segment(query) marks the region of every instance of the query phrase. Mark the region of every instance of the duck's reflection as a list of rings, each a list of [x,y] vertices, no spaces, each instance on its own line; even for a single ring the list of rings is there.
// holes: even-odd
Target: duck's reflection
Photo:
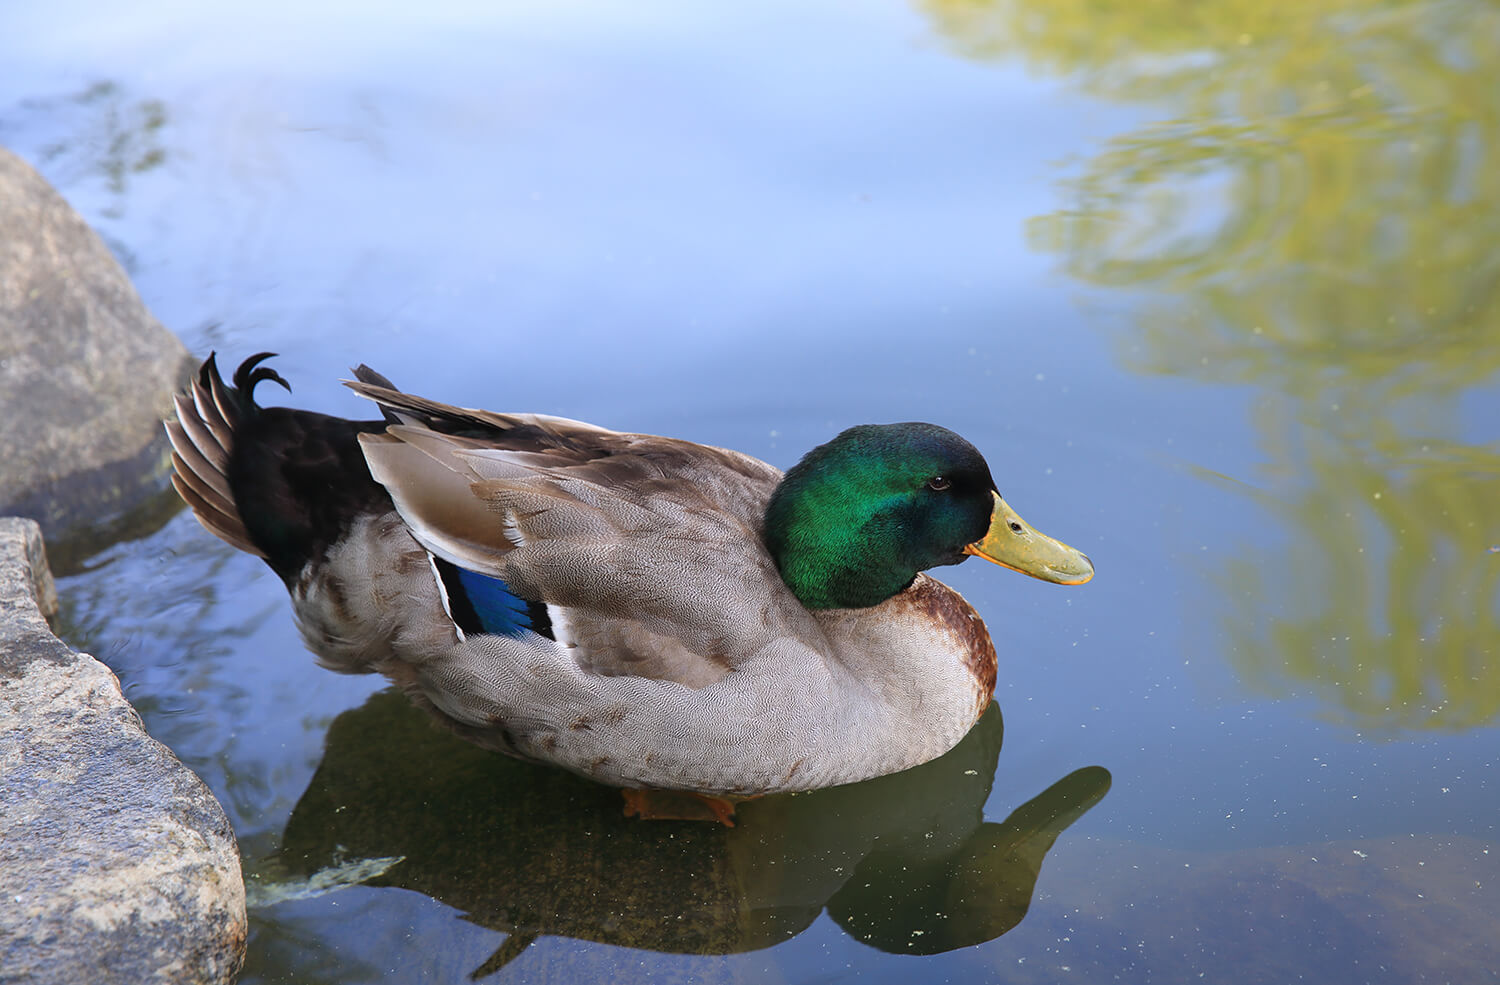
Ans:
[[[1104,796],[1111,782],[1108,770],[1092,766],[1071,773],[997,823],[982,820],[1002,740],[1001,715],[993,707],[964,741],[941,759],[897,775],[813,793],[772,796],[740,805],[734,829],[701,823],[640,821],[624,818],[618,793],[550,768],[531,766],[488,753],[440,731],[398,693],[384,692],[334,720],[323,760],[288,822],[277,868],[296,878],[361,859],[398,857],[402,860],[367,883],[415,890],[465,912],[469,921],[507,933],[508,941],[474,976],[495,971],[538,935],[563,935],[618,945],[681,953],[729,953],[769,946],[800,933],[824,910],[853,937],[879,949],[899,953],[936,953],[993,939],[1017,924],[1026,913],[1043,858],[1061,832]]]

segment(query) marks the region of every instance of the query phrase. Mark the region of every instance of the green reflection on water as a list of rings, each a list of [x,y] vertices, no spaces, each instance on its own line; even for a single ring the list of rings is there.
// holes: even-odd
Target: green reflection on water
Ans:
[[[385,691],[336,719],[328,732],[326,754],[289,820],[279,855],[251,868],[252,899],[298,898],[311,877],[370,858],[382,860],[369,884],[413,889],[463,911],[465,920],[506,933],[507,939],[475,974],[481,978],[520,956],[538,935],[554,935],[675,953],[724,954],[769,947],[803,931],[825,910],[851,937],[893,953],[936,953],[993,939],[1018,924],[1027,911],[1043,858],[1061,832],[1106,795],[1110,781],[1107,770],[1091,766],[1071,773],[998,823],[983,821],[1004,730],[995,707],[958,747],[939,760],[897,775],[809,794],[772,796],[740,805],[737,826],[627,820],[618,793],[560,771],[498,757],[442,732],[397,692]]]
[[[973,57],[1018,56],[1048,70],[1071,73],[1097,95],[1152,102],[1171,118],[1114,139],[1064,183],[1068,207],[1032,221],[1033,245],[1060,255],[1069,273],[1098,285],[1148,290],[1121,341],[1121,360],[1138,371],[1264,389],[1254,423],[1270,460],[1268,491],[1256,498],[1282,524],[1220,571],[1233,659],[1244,676],[1276,694],[1311,689],[1358,727],[1462,729],[1491,722],[1500,714],[1500,662],[1491,659],[1500,586],[1500,519],[1500,446],[1457,443],[1463,391],[1494,380],[1500,359],[1500,170],[1491,163],[1500,146],[1500,7],[1477,0],[1420,3],[1332,0],[1292,3],[924,0],[922,6],[958,50]]]
[[[1302,683],[1336,704],[1343,719],[1356,728],[1463,729],[1493,722],[1500,714],[1500,663],[1491,656],[1500,634],[1496,601],[1500,596],[1500,556],[1487,549],[1494,536],[1495,503],[1500,502],[1500,450],[1403,437],[1371,407],[1362,435],[1306,427],[1267,416],[1261,425],[1280,460],[1296,462],[1306,484],[1263,501],[1294,537],[1282,551],[1251,550],[1226,564],[1221,574],[1224,597],[1245,600],[1225,616],[1237,666],[1248,678],[1275,694]]]

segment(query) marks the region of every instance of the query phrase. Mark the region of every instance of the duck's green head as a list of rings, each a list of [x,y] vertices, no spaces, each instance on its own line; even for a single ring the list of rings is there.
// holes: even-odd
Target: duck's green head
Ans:
[[[787,473],[767,506],[765,540],[786,584],[808,609],[875,606],[908,587],[919,572],[935,566],[960,563],[971,553],[1032,576],[1062,584],[1080,584],[1092,578],[1093,566],[1085,555],[1028,527],[1000,497],[986,461],[970,443],[947,429],[924,423],[853,426],[812,451]]]

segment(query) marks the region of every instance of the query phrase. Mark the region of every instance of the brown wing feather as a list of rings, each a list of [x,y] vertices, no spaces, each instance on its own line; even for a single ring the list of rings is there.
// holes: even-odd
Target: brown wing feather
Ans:
[[[669,438],[614,432],[561,419],[466,410],[361,383],[353,386],[413,424],[391,426],[384,435],[360,438],[373,475],[386,488],[412,533],[424,546],[456,564],[501,578],[520,596],[549,603],[558,641],[570,647],[580,668],[606,676],[639,676],[701,687],[718,679],[789,628],[777,621],[787,612],[798,613],[761,542],[760,526],[766,502],[780,477],[779,471],[746,455]]]
[[[631,436],[578,421],[532,414],[504,414],[483,410],[459,407],[363,381],[343,381],[346,386],[406,420],[439,433],[480,439],[495,447],[514,451],[553,452],[575,461],[609,453]]]
[[[387,489],[407,524],[419,524],[428,549],[463,567],[490,574],[497,574],[495,559],[513,546],[505,535],[503,519],[473,490],[477,478],[455,454],[442,455],[427,437],[444,438],[421,428],[393,425],[383,434],[363,434],[359,439],[373,478]],[[422,432],[423,438],[412,440],[415,432]],[[449,445],[450,453],[462,445]]]

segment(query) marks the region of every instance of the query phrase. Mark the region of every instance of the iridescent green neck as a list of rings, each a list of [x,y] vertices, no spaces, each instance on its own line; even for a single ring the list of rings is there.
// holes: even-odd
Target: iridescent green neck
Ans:
[[[958,435],[932,424],[907,424],[855,426],[814,450],[786,474],[766,509],[765,540],[785,583],[809,609],[856,608],[876,605],[905,589],[922,569],[963,561],[962,548],[983,536],[988,526],[993,483],[980,453]]]

